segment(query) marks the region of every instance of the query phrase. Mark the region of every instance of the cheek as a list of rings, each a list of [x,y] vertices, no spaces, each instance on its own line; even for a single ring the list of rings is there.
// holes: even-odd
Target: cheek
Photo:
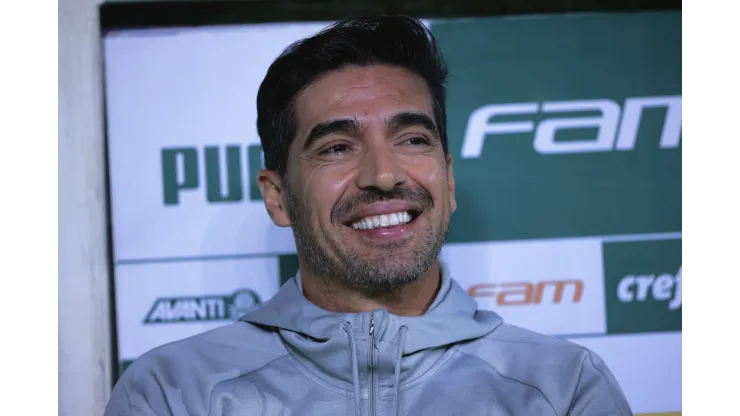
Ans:
[[[341,198],[351,180],[350,172],[345,168],[334,166],[326,166],[322,168],[306,170],[301,180],[306,184],[307,198],[310,202],[308,208],[310,212],[310,216],[320,222],[331,222],[331,214],[334,207]]]
[[[424,160],[419,160],[407,165],[410,175],[423,187],[433,195],[447,194],[447,188],[446,165],[441,164],[437,159],[429,157]]]

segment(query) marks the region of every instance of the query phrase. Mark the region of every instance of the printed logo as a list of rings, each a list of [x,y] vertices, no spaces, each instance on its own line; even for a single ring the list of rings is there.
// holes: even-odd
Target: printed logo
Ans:
[[[606,98],[585,100],[527,102],[483,105],[463,116],[459,160],[455,170],[456,182],[464,184],[457,197],[459,209],[454,217],[449,236],[451,242],[525,240],[530,239],[668,232],[680,231],[680,181],[682,126],[682,97],[678,95],[664,96],[628,97],[624,101]],[[650,208],[630,202],[636,200],[650,201]]]
[[[192,322],[235,320],[263,303],[257,293],[249,289],[240,289],[229,295],[212,295],[192,297],[157,298],[145,317],[144,324]]]
[[[445,245],[439,257],[446,266],[451,278],[461,285],[476,302],[479,309],[497,312],[506,322],[537,332],[553,335],[602,334],[606,332],[602,247],[602,241],[595,239],[546,240],[452,244]]]
[[[468,289],[468,293],[475,298],[495,298],[495,305],[500,306],[535,305],[543,303],[558,304],[565,302],[575,304],[580,302],[583,296],[584,284],[583,280],[552,280],[550,281],[530,282],[484,283],[474,284]]]
[[[556,101],[486,105],[475,110],[469,117],[462,147],[462,158],[477,158],[481,156],[484,140],[487,136],[534,132],[533,149],[541,154],[555,154],[624,151],[634,150],[643,113],[646,108],[666,108],[666,114],[659,144],[660,149],[675,149],[680,145],[682,117],[682,96],[657,96],[652,97],[626,98],[623,110],[615,101],[607,99],[564,101]],[[497,121],[495,117],[541,113],[549,115],[573,112],[598,112],[599,116],[577,117],[546,117],[537,123],[533,120],[519,121]],[[568,140],[556,140],[558,131],[573,130],[596,129],[595,137],[578,137]]]
[[[610,243],[604,244],[604,257],[607,298],[607,333],[631,333],[669,331],[680,331],[682,327],[682,285],[681,240],[674,240]]]
[[[449,148],[455,160],[457,210],[452,217],[448,242],[460,243],[676,232],[681,230],[681,168],[682,140],[681,52],[680,31],[676,31],[681,14],[645,20],[645,32],[658,34],[647,39],[630,35],[637,26],[614,24],[605,17],[602,25],[588,19],[565,22],[546,18],[536,23],[475,21],[434,23],[434,33],[447,59],[451,77],[448,84],[447,111]],[[595,34],[601,41],[586,45],[582,41],[584,31]],[[515,44],[489,41],[517,33]],[[557,40],[550,41],[549,33],[558,33]],[[583,276],[555,274],[557,278]],[[468,47],[457,47],[463,41]]]
[[[625,276],[619,283],[617,291],[617,296],[622,303],[641,302],[655,301],[666,302],[669,310],[675,310],[681,307],[682,302],[681,295],[681,267],[679,267],[678,272],[674,274],[666,273],[661,274],[629,275]]]
[[[224,146],[206,146],[201,149],[194,147],[161,148],[161,163],[163,198],[163,205],[168,206],[179,206],[181,194],[185,192],[202,192],[205,201],[212,204],[223,203],[236,203],[245,200],[245,184],[249,185],[249,200],[261,200],[261,195],[256,182],[257,173],[263,166],[263,154],[259,145],[251,145],[246,147],[246,152],[241,145],[228,145]],[[249,170],[245,169],[245,162],[243,157],[245,153]],[[248,177],[243,176],[248,170]]]

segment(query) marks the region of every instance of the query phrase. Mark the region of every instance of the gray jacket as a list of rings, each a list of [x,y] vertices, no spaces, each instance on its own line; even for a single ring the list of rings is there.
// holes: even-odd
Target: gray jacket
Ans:
[[[114,389],[104,416],[142,415],[207,415],[284,416],[345,415],[350,416],[393,415],[431,416],[568,415],[632,415],[631,410],[615,378],[597,355],[582,346],[506,324],[495,312],[478,310],[476,302],[443,270],[440,292],[425,316],[403,317],[381,310],[365,313],[333,313],[320,309],[303,297],[300,275],[284,284],[276,295],[259,308],[243,316],[238,322],[156,348],[137,359],[123,374]]]

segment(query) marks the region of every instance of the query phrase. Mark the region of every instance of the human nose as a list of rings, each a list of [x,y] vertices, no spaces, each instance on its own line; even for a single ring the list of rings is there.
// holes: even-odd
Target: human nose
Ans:
[[[389,191],[406,181],[406,172],[388,144],[384,143],[382,144],[374,144],[368,147],[361,160],[360,173],[357,180],[358,187],[362,189],[369,188],[376,188],[385,191]]]

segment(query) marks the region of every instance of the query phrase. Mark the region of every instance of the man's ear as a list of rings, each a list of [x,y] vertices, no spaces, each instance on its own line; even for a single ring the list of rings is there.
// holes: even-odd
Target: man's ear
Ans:
[[[267,210],[272,220],[277,226],[284,227],[289,227],[291,223],[288,212],[285,205],[284,185],[280,176],[277,172],[271,170],[261,169],[257,176],[257,181]]]
[[[447,178],[448,190],[450,201],[451,214],[455,212],[457,204],[456,205],[455,190],[455,184],[453,172],[453,166],[452,155],[448,153],[447,158]]]

